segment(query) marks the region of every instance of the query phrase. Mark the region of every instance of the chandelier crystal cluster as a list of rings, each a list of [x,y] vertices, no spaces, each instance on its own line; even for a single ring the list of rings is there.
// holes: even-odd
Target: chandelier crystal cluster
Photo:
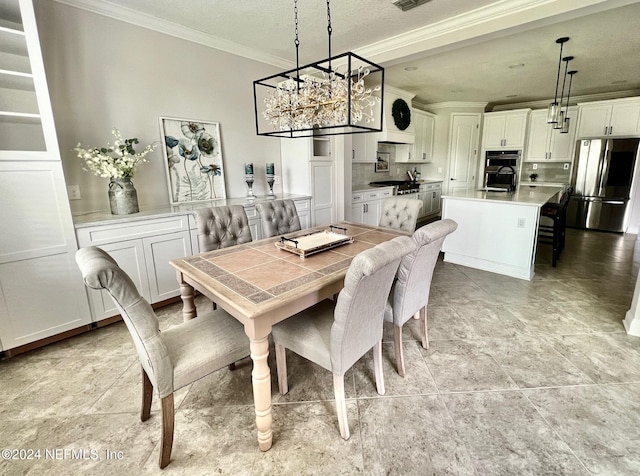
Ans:
[[[351,52],[331,57],[331,21],[329,0],[327,4],[329,43],[329,58],[302,67],[298,66],[298,27],[297,0],[295,0],[296,50],[296,68],[254,81],[254,99],[257,135],[287,137],[302,137],[314,135],[333,135],[366,132],[378,132],[382,130],[382,109],[384,72],[383,68]]]

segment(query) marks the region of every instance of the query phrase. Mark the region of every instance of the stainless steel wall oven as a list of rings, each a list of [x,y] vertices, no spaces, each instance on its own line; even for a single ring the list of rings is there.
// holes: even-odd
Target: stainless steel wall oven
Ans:
[[[517,187],[517,178],[520,165],[521,153],[520,149],[511,151],[486,151],[485,164],[484,187],[495,187],[513,190]]]

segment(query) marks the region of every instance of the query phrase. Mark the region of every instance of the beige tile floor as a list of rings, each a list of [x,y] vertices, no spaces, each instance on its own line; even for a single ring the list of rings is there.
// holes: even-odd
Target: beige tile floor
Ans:
[[[346,376],[351,440],[343,441],[339,436],[329,373],[289,353],[289,395],[279,396],[273,376],[274,446],[264,454],[257,449],[250,383],[250,362],[243,361],[234,372],[225,369],[178,392],[175,440],[171,463],[163,474],[308,475],[362,474],[369,475],[528,475],[640,475],[640,338],[626,336],[621,321],[630,304],[640,261],[636,237],[569,230],[568,244],[556,269],[550,266],[550,247],[540,247],[534,281],[528,282],[440,262],[434,277],[430,308],[430,350],[420,348],[417,321],[411,321],[404,333],[408,376],[400,378],[393,368],[391,329],[385,329],[385,372],[387,395],[376,395],[371,356],[360,361]],[[40,458],[23,461],[0,460],[0,474],[157,474],[160,428],[157,400],[150,421],[139,421],[140,377],[133,345],[121,322],[0,363],[0,447],[41,451]],[[163,328],[181,322],[179,302],[158,311]]]

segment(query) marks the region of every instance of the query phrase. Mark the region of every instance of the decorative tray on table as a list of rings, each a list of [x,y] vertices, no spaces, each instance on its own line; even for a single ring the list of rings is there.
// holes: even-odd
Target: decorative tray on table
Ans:
[[[277,248],[296,254],[303,258],[319,252],[327,250],[353,242],[353,237],[348,236],[346,228],[334,226],[330,226],[331,229],[291,238],[281,237],[279,242],[274,243]],[[340,230],[344,233],[337,233],[333,230]]]

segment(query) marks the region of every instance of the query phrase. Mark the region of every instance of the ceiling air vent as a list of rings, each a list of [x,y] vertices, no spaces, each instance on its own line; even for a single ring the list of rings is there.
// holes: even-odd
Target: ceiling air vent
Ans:
[[[414,8],[426,3],[427,3],[432,0],[396,0],[392,3],[403,11],[407,11]]]

